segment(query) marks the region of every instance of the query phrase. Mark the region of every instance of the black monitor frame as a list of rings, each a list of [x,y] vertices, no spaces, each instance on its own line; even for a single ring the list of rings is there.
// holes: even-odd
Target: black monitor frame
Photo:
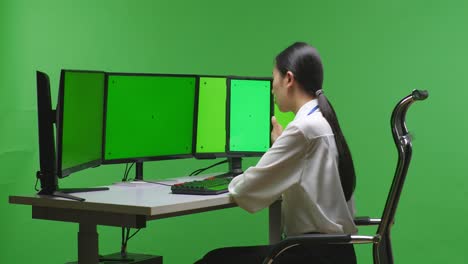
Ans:
[[[58,190],[58,181],[56,173],[56,157],[54,137],[54,124],[56,120],[56,113],[52,108],[50,85],[49,77],[45,72],[36,71],[37,89],[37,100],[38,122],[39,155],[40,169],[37,173],[37,177],[40,181],[41,187],[39,194],[52,194]]]
[[[228,157],[238,158],[241,157],[257,157],[262,156],[265,152],[240,151],[232,151],[229,149],[230,143],[230,117],[231,95],[231,80],[247,80],[270,81],[270,90],[271,91],[273,83],[273,79],[270,77],[252,77],[232,76],[228,76],[227,81],[227,91],[226,114],[226,153]],[[274,113],[274,98],[271,92],[270,93],[270,120]],[[264,136],[270,138],[270,134],[272,129],[272,125],[270,121],[270,128],[268,134]],[[271,148],[271,139],[269,145]]]
[[[108,91],[108,82],[109,76],[144,76],[173,77],[187,77],[195,79],[194,114],[193,118],[194,120],[192,130],[192,136],[196,131],[196,126],[195,122],[197,117],[197,110],[199,79],[199,75],[189,74],[167,74],[135,73],[113,72],[107,72],[105,76],[104,99],[103,129],[102,152],[102,164],[136,163],[137,167],[136,168],[137,179],[142,179],[143,170],[142,166],[143,162],[149,161],[170,160],[174,159],[193,158],[193,135],[192,138],[192,148],[191,153],[187,154],[164,155],[162,156],[136,157],[132,157],[116,159],[105,159],[106,139],[107,117]]]
[[[105,77],[105,72],[101,71],[81,70],[61,69],[60,79],[58,96],[57,109],[57,118],[56,122],[57,134],[57,176],[60,178],[64,178],[72,173],[80,171],[88,168],[100,166],[102,163],[102,158],[88,162],[81,164],[75,166],[67,169],[62,169],[62,160],[63,148],[62,144],[63,134],[63,125],[64,105],[65,83],[65,75],[67,72],[84,73],[102,73]],[[102,157],[102,152],[100,156]]]

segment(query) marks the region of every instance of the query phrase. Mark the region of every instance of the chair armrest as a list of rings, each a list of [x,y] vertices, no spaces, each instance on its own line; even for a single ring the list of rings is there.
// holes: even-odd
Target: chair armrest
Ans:
[[[288,245],[294,244],[313,245],[321,244],[340,243],[349,243],[351,240],[351,234],[304,234],[302,235],[292,236],[288,237],[277,244],[277,245],[281,244]]]
[[[378,225],[381,223],[381,219],[371,218],[366,216],[364,217],[357,217],[354,219],[354,223],[359,226],[363,226]]]

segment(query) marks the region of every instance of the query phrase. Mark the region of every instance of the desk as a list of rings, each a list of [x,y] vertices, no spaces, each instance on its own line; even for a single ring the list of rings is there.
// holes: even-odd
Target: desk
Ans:
[[[9,202],[15,204],[32,205],[32,218],[79,223],[78,244],[78,260],[80,264],[95,264],[99,262],[99,257],[97,225],[137,228],[145,228],[147,221],[220,209],[229,208],[237,206],[230,197],[228,193],[217,195],[176,195],[171,193],[169,186],[143,182],[113,184],[108,191],[77,193],[72,195],[87,199],[85,202],[80,202],[58,198],[53,198],[36,195],[16,196],[9,196]],[[270,206],[269,217],[269,238],[271,244],[280,241],[280,201]]]

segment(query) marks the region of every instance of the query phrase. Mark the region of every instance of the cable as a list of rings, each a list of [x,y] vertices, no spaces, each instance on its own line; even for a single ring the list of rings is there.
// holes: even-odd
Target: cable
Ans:
[[[34,187],[36,191],[40,191],[39,190],[37,187],[37,183],[38,185],[39,178],[36,178],[36,182]]]
[[[128,236],[127,243],[128,241],[129,240],[137,234],[141,229],[136,230],[129,238]],[[130,231],[130,228],[127,230]]]
[[[139,182],[143,182],[153,184],[157,184],[167,186],[172,186],[172,184],[167,184],[159,182],[143,181],[145,180]]]
[[[124,171],[124,175],[122,179],[123,182],[127,180],[127,173],[128,167],[128,163],[126,163],[126,166]]]
[[[127,246],[128,240],[136,234],[136,232],[131,236],[129,238],[130,228],[128,228],[122,227],[121,240],[121,249],[120,254],[121,252],[121,257],[126,257],[127,255]],[[124,175],[122,179],[123,182],[128,181],[128,176],[132,167],[133,167],[135,163],[132,163],[129,167],[129,163],[127,163],[124,171]]]
[[[128,235],[130,228],[125,229],[127,228],[122,227],[121,242],[121,255],[122,257],[126,257],[127,253],[126,250],[128,239]],[[124,175],[122,179],[123,183],[124,182],[128,180],[128,175],[131,169],[135,163],[132,163],[129,167],[129,164],[127,163],[125,168]],[[125,234],[126,232],[124,231],[127,231],[127,234]]]
[[[125,178],[127,179],[130,172],[130,171],[135,164],[136,163],[132,163],[129,167],[126,173],[126,177]]]
[[[194,171],[188,176],[194,176],[199,174],[204,170],[201,169],[199,169]]]
[[[200,174],[202,172],[211,168],[228,162],[228,160],[224,160],[224,161],[219,162],[204,168],[199,169],[194,171],[190,174],[188,175],[191,176],[192,176]]]
[[[141,230],[140,228],[135,231],[131,236],[130,233],[131,228],[128,228],[122,227],[122,236],[121,251],[121,255],[122,257],[126,257],[127,255],[127,247],[128,241],[132,238]]]
[[[127,230],[125,242],[125,248],[127,245],[127,243],[129,239],[130,229],[131,228],[126,228]]]
[[[128,179],[128,175],[131,169],[135,163],[133,163],[129,166],[131,167],[128,167],[128,163],[127,162],[123,178],[122,177],[122,181],[127,181]]]
[[[125,230],[127,230],[123,227],[122,226],[121,242],[121,255],[122,257],[126,257],[126,251],[125,234]]]

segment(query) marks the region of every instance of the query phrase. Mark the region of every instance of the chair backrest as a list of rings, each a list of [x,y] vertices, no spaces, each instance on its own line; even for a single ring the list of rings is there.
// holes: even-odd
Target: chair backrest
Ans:
[[[374,263],[379,264],[394,264],[390,238],[390,229],[394,221],[394,217],[409,167],[412,154],[412,150],[411,137],[407,130],[405,120],[407,111],[410,105],[416,101],[421,100],[425,100],[428,96],[428,91],[414,90],[411,94],[405,97],[397,104],[392,113],[391,122],[392,133],[398,153],[398,162],[394,177],[383,212],[381,219],[362,217],[354,220],[357,225],[378,225],[377,233],[371,236],[348,234],[305,234],[287,238],[281,241],[272,247],[270,254],[266,257],[263,263],[266,264],[273,263],[274,258],[288,249],[298,245],[313,246],[320,244],[364,244],[373,243],[373,251]]]
[[[378,258],[380,259],[379,263],[393,263],[393,259],[391,251],[390,240],[390,229],[394,222],[395,213],[397,208],[412,156],[412,140],[411,136],[408,132],[405,121],[407,111],[411,104],[419,100],[425,100],[428,96],[428,91],[414,90],[412,93],[404,98],[397,104],[392,113],[391,121],[391,125],[394,142],[397,148],[398,154],[398,161],[393,181],[387,199],[381,219],[381,222],[377,230],[377,234],[381,239],[382,243],[378,247],[374,247],[374,258]]]

